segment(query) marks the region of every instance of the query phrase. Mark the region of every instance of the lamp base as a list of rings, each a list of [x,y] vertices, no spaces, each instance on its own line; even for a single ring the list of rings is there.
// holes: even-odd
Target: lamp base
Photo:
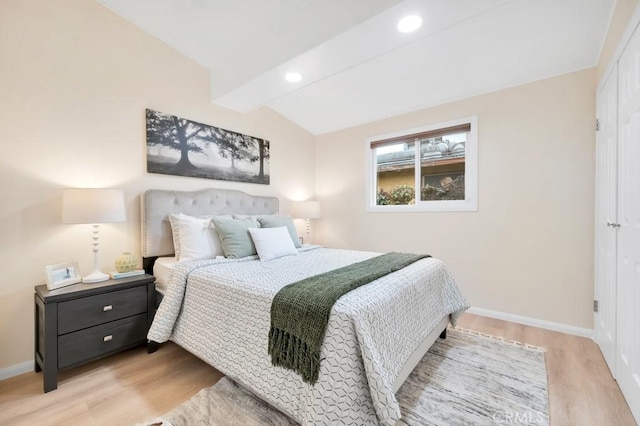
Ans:
[[[99,271],[95,271],[85,277],[82,278],[82,282],[85,283],[95,283],[105,281],[111,278],[106,274]]]

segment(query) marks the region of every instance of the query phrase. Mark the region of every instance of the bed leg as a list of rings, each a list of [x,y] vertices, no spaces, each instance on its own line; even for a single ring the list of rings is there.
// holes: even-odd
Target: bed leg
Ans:
[[[156,352],[160,345],[159,343],[149,340],[147,342],[147,353],[150,354]]]
[[[447,330],[446,328],[440,333],[439,337],[442,339],[446,339],[447,334]]]

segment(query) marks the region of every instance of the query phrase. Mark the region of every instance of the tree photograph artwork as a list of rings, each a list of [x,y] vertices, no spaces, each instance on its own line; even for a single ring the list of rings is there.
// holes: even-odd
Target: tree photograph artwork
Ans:
[[[147,109],[146,114],[147,172],[154,173],[263,184],[270,184],[269,165],[269,141],[178,117]]]

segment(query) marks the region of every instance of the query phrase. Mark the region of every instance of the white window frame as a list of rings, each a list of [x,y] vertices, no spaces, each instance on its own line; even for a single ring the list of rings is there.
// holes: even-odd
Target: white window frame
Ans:
[[[422,127],[379,135],[367,138],[365,142],[367,163],[367,199],[366,212],[443,212],[478,211],[478,146],[477,115],[445,122],[432,124]],[[371,144],[378,141],[406,136],[469,123],[470,127],[465,144],[465,200],[436,200],[420,201],[421,175],[421,162],[419,145],[415,150],[415,205],[377,205],[377,168],[375,150],[371,148]]]

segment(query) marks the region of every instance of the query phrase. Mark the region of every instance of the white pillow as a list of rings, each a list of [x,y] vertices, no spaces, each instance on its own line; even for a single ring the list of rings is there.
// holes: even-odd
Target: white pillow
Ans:
[[[174,243],[176,251],[176,257],[179,262],[194,260],[213,258],[220,256],[224,256],[220,240],[210,218],[198,218],[182,214],[173,215],[174,223]]]
[[[258,255],[261,261],[266,261],[289,255],[298,255],[297,251],[286,226],[281,227],[267,228],[249,228],[248,230],[254,243]]]

